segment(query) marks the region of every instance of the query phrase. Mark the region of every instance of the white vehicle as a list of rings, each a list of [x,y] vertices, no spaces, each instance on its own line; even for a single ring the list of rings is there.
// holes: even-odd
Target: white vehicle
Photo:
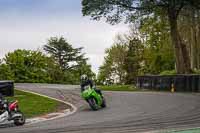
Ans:
[[[18,105],[18,101],[10,102],[10,104],[7,100],[3,100],[1,101],[0,114],[0,123],[2,123],[6,121],[6,120],[9,121],[13,120],[15,125],[17,126],[24,125],[25,123],[25,118],[24,114],[20,111]]]

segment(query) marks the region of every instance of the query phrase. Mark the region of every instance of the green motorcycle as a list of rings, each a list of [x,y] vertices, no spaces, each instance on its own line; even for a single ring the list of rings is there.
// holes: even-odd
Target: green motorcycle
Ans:
[[[87,87],[81,94],[81,95],[89,104],[89,105],[92,109],[93,110],[98,110],[98,109],[106,107],[106,105],[105,98],[98,93],[92,88],[91,87]]]

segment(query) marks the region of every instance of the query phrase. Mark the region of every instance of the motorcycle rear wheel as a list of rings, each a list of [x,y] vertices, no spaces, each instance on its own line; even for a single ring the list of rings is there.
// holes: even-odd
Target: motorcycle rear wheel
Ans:
[[[102,103],[101,107],[104,108],[106,107],[106,101],[104,97],[102,95]]]

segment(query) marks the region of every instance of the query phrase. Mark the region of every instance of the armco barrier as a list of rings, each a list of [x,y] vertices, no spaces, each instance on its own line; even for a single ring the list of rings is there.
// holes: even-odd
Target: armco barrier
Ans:
[[[12,81],[0,81],[0,93],[4,95],[5,96],[14,96],[14,82]]]
[[[200,75],[172,75],[162,76],[148,75],[146,76],[138,76],[137,79],[137,87],[139,88],[153,90],[158,90],[169,91],[173,88],[171,87],[174,86],[175,91],[192,92],[200,92]]]

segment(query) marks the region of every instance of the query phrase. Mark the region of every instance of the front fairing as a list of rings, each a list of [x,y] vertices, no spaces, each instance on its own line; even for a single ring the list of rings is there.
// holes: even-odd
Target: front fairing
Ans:
[[[92,96],[92,94],[94,90],[89,87],[83,91],[82,94],[81,94],[84,99],[87,99]]]
[[[82,95],[82,97],[86,100],[92,97],[93,97],[97,100],[97,104],[100,106],[102,103],[102,99],[101,97],[98,93],[97,94],[95,90],[89,87],[83,91],[81,95]]]

